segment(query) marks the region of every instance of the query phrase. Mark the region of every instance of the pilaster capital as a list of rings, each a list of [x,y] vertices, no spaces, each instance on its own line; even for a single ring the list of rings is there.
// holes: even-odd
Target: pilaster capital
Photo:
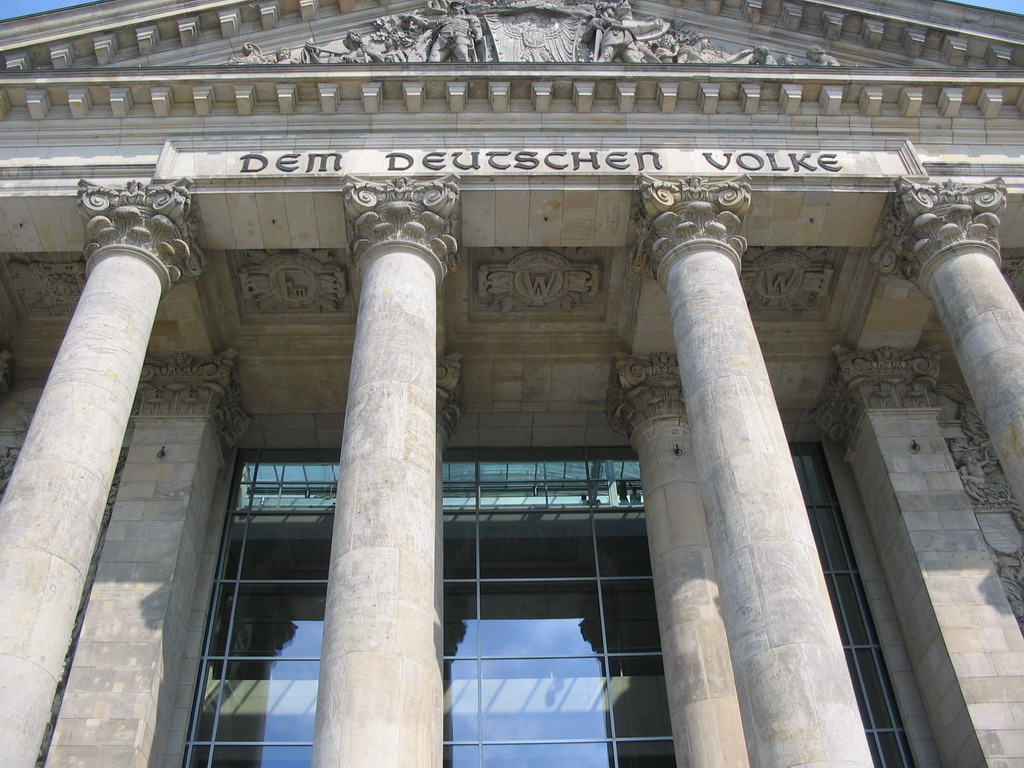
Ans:
[[[751,187],[744,177],[722,182],[708,182],[695,176],[682,180],[664,180],[640,174],[638,180],[640,239],[639,247],[632,260],[634,270],[646,276],[657,278],[659,270],[680,246],[703,241],[717,244],[733,258],[738,268],[747,243],[738,233],[744,216],[749,209],[751,201]]]
[[[670,418],[678,422],[686,420],[686,411],[682,396],[679,368],[676,355],[664,351],[641,357],[628,355],[620,352],[614,356],[606,404],[606,411],[609,422],[613,429],[626,435],[632,439],[638,428],[646,422],[661,418]]]
[[[170,284],[184,277],[194,278],[199,276],[204,266],[202,253],[195,244],[196,224],[190,192],[191,180],[183,179],[167,184],[146,184],[130,180],[124,188],[112,188],[95,185],[83,180],[79,180],[79,211],[87,219],[85,256],[88,262],[107,247],[120,246],[143,251],[166,267]]]
[[[920,278],[940,263],[943,256],[956,252],[953,246],[968,244],[980,249],[999,261],[998,229],[1000,222],[999,215],[1006,207],[1006,190],[1002,178],[979,184],[966,184],[950,180],[937,183],[918,184],[899,177],[891,204],[882,222],[881,245],[872,258],[883,274],[900,276],[921,282]]]
[[[463,391],[462,380],[462,359],[460,354],[447,354],[438,360],[436,373],[437,383],[437,427],[444,432],[446,439],[449,439],[457,427],[461,417],[462,395]]]
[[[208,416],[212,418],[222,449],[234,446],[250,424],[251,418],[241,405],[241,391],[235,372],[237,353],[231,349],[221,354],[201,359],[186,353],[177,353],[167,358],[148,358],[143,367],[134,411],[136,415],[167,416]]]
[[[13,353],[6,351],[0,351],[0,396],[2,396],[10,390],[13,376]]]
[[[836,369],[825,384],[825,400],[812,415],[826,435],[840,442],[846,442],[851,438],[857,422],[866,409],[899,409],[931,407],[934,388],[939,372],[939,357],[937,348],[902,353],[893,347],[884,347],[864,353],[838,346],[833,349]]]
[[[459,192],[456,176],[450,175],[439,179],[417,182],[406,177],[397,177],[381,182],[367,181],[349,175],[343,188],[346,217],[349,225],[351,251],[358,263],[378,246],[396,243],[415,245],[433,255],[441,277],[456,268],[458,244],[452,233],[456,231],[458,222],[457,208]]]

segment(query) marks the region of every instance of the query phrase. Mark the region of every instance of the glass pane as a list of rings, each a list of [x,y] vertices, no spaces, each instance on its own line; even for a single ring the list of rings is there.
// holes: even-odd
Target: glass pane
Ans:
[[[474,584],[450,583],[445,586],[444,597],[444,656],[475,657],[477,652],[476,589]]]
[[[593,576],[595,572],[591,525],[588,513],[541,513],[516,512],[482,514],[480,522],[480,560],[481,578],[511,578]]]
[[[876,668],[873,649],[856,649],[854,652],[864,686],[866,702],[871,712],[872,720],[869,727],[880,728],[891,728],[892,724],[889,714],[885,692]]]
[[[222,687],[221,682],[224,666],[223,661],[211,661],[206,664],[203,672],[202,687],[202,699],[199,705],[199,714],[196,725],[195,739],[204,741],[208,741],[212,739],[216,714],[219,703],[219,695]]]
[[[227,639],[234,600],[234,586],[230,584],[223,584],[217,597],[215,611],[211,623],[211,642],[208,655],[222,656],[226,654]]]
[[[647,539],[646,524],[642,511],[596,512],[594,517],[597,540],[598,562],[601,576],[647,576],[651,574],[650,558]]]
[[[312,748],[308,746],[268,746],[254,745],[252,746],[220,746],[215,749],[212,768],[309,768],[312,761]]]
[[[602,738],[608,734],[604,691],[604,670],[600,659],[569,659],[534,659],[481,661],[482,731],[484,741]]]
[[[609,745],[605,743],[576,743],[569,744],[485,745],[483,749],[483,768],[605,768],[613,765]]]
[[[671,737],[671,728],[662,660],[660,656],[650,657],[610,658],[610,695],[618,737]]]
[[[559,462],[524,461],[520,462],[481,462],[480,467],[480,506],[484,508],[505,507],[532,508],[575,506],[587,505],[590,500],[585,462]]]
[[[594,583],[545,583],[485,584],[481,585],[481,620],[480,625],[481,653],[485,656],[589,655],[602,650],[597,594]]]
[[[478,727],[479,723],[477,661],[444,661],[444,740],[449,741],[475,741],[479,739]]]
[[[645,741],[643,742],[617,742],[619,768],[676,768],[672,741]]]
[[[889,731],[877,733],[879,748],[881,755],[880,768],[888,768],[892,766],[900,766],[904,765],[896,733]]]
[[[240,585],[233,630],[231,654],[247,656],[273,656],[281,658],[320,658],[325,606],[326,584],[300,584],[266,585]]]
[[[189,755],[186,764],[187,768],[207,768],[210,750],[209,747],[203,746],[193,748]]]
[[[476,462],[444,462],[442,476],[443,484],[443,506],[447,509],[476,509]]]
[[[237,578],[238,570],[242,557],[242,550],[244,542],[244,536],[247,528],[248,514],[231,515],[226,536],[222,578],[229,579]]]
[[[460,746],[445,746],[443,750],[443,768],[478,768],[479,762],[479,749],[476,745],[468,746],[458,745]]]
[[[839,573],[832,576],[840,606],[840,610],[837,616],[844,644],[849,644],[861,646],[869,643],[870,639],[865,623],[852,574]]]
[[[476,577],[476,512],[466,514],[445,514],[443,519],[444,579],[471,579]]]
[[[602,582],[608,649],[610,653],[660,651],[660,639],[652,583],[648,580]]]
[[[239,661],[228,664],[228,676],[223,685],[221,708],[217,731],[217,741],[255,741],[312,742],[319,665],[319,661]]]
[[[269,515],[261,514],[252,516],[249,524],[244,561],[241,573],[243,579],[290,579],[327,580],[333,520],[333,515]]]

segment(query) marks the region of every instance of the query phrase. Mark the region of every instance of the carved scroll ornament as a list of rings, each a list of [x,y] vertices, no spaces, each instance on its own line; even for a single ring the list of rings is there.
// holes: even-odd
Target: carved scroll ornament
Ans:
[[[461,417],[463,387],[462,382],[462,359],[460,354],[449,354],[440,358],[437,365],[437,416],[438,428],[443,431],[447,438],[451,437],[457,427]]]
[[[686,421],[686,412],[682,397],[678,360],[674,353],[661,352],[646,356],[631,356],[624,353],[617,353],[613,362],[606,404],[606,414],[613,429],[630,437],[641,424],[652,419],[665,417]]]

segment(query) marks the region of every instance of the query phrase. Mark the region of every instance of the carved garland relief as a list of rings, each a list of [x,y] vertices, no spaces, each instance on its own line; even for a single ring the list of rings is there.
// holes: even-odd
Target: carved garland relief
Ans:
[[[244,310],[253,314],[317,314],[342,312],[349,308],[348,271],[337,252],[323,249],[281,250],[247,251],[235,255],[239,288]]]
[[[350,31],[338,42],[323,46],[311,39],[298,49],[281,48],[267,55],[254,43],[244,43],[241,53],[231,56],[229,64],[350,64],[440,62],[606,62],[681,64],[743,64],[756,66],[799,65],[794,55],[776,54],[762,46],[731,52],[715,46],[707,35],[676,20],[636,17],[628,0],[589,2],[582,0],[499,0],[491,3],[454,0],[428,0],[421,12],[391,15],[376,19],[371,32]],[[806,51],[804,64],[812,66],[840,66],[839,61],[816,45]]]

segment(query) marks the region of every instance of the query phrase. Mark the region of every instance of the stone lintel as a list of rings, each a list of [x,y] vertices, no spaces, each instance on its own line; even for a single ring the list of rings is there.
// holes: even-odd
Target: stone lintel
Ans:
[[[378,182],[347,176],[343,190],[345,211],[350,230],[350,249],[361,270],[365,264],[364,258],[378,247],[390,244],[404,244],[417,246],[419,250],[433,254],[441,278],[457,266],[458,245],[454,234],[458,228],[457,206],[459,199],[458,177],[450,175],[427,181],[415,181],[405,177],[397,177]]]
[[[697,177],[680,180],[664,180],[641,174],[638,178],[638,219],[640,227],[640,246],[632,260],[634,271],[655,278],[667,259],[679,246],[698,241],[716,242],[739,264],[746,247],[746,240],[738,234],[744,216],[750,208],[751,188],[747,177],[712,183]]]
[[[645,356],[633,356],[620,352],[615,355],[612,366],[606,404],[606,414],[613,429],[626,435],[632,440],[642,426],[657,419],[666,419],[677,425],[688,426],[685,405],[683,401],[677,355],[667,352],[660,352]]]
[[[183,179],[167,184],[147,184],[131,180],[122,188],[101,187],[83,180],[79,182],[79,211],[87,219],[85,256],[87,260],[106,247],[121,246],[142,250],[165,265],[171,284],[184,277],[195,278],[203,271],[203,257],[196,243],[196,224],[190,190],[191,180]]]
[[[835,440],[846,443],[851,439],[857,424],[866,410],[879,410],[934,409],[934,386],[939,374],[939,357],[937,348],[906,352],[902,352],[892,347],[885,347],[863,352],[838,346],[833,349],[835,360],[835,370],[825,385],[825,400],[811,416],[819,423],[823,433]]]
[[[1003,180],[998,178],[979,184],[967,184],[948,179],[942,182],[919,184],[899,177],[891,205],[882,222],[881,245],[872,258],[883,274],[897,275],[917,281],[924,291],[926,287],[921,279],[922,273],[929,273],[954,246],[972,245],[999,260],[999,217],[1006,205],[1006,189]]]
[[[231,349],[221,354],[204,358],[196,357],[186,353],[177,353],[167,358],[148,358],[143,367],[134,410],[135,416],[186,417],[212,417],[221,448],[225,450],[235,445],[250,423],[251,418],[241,405],[241,391],[235,372],[237,353]]]

